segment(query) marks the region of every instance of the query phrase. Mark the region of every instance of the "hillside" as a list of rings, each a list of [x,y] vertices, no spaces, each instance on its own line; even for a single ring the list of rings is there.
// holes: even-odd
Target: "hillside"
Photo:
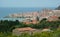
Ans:
[[[60,10],[60,6],[59,5],[56,9],[56,10]]]

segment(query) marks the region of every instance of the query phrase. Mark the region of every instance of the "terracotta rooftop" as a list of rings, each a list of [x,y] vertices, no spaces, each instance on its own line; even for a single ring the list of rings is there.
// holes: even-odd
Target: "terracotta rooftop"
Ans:
[[[29,27],[25,27],[27,28],[17,28],[14,30],[23,31],[32,31],[37,29],[33,29]]]
[[[50,16],[53,18],[59,18],[56,16]]]

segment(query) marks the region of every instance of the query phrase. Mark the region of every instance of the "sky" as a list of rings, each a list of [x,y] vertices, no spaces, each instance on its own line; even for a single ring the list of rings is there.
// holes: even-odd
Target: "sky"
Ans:
[[[16,7],[20,8],[18,7],[23,8],[30,8],[30,7],[34,8],[32,7],[36,8],[36,7],[40,8],[51,7],[55,7],[55,8],[59,6],[60,4],[60,0],[0,0],[0,17],[3,17],[11,13],[17,12],[16,13],[18,12],[18,9],[14,10],[15,9],[8,9],[9,8],[18,8]],[[7,8],[7,9],[6,9],[6,8]]]
[[[0,7],[56,7],[60,5],[60,0],[0,0]]]

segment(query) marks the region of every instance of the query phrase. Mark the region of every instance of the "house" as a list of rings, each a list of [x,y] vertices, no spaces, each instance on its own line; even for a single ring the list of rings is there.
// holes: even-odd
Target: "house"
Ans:
[[[60,10],[53,10],[43,9],[45,10],[41,11],[40,16],[40,20],[42,20],[44,18],[48,19],[48,21],[54,21],[58,20],[58,17],[60,17]]]
[[[37,24],[39,22],[36,20],[27,20],[24,22],[22,23],[29,24]]]
[[[25,33],[29,33],[30,35],[34,33],[34,32],[38,32],[39,30],[28,27],[24,27],[26,28],[17,28],[13,30],[12,34],[15,35],[19,36],[20,34]]]
[[[39,17],[38,19],[36,15],[35,17],[29,18],[25,18],[27,19],[23,21],[23,23],[28,24],[37,24],[39,19]]]
[[[48,29],[43,29],[42,32],[46,32],[46,31],[50,32],[54,32],[52,30]]]
[[[49,16],[47,20],[50,21],[55,21],[59,20],[57,16],[50,16],[50,18]]]
[[[22,21],[23,22],[27,24],[31,24],[32,23],[32,24],[36,24],[38,22],[36,18],[38,17],[40,22],[43,18],[47,18],[50,21],[54,19],[56,19],[57,20],[57,17],[60,17],[60,10],[49,10],[49,9],[43,9],[41,12],[35,11],[34,12],[24,12],[24,13],[18,13],[16,14],[16,13],[15,14],[11,14],[8,17],[17,18],[18,17],[18,18],[25,18]],[[58,16],[56,17],[56,16]],[[28,19],[30,19],[28,20]],[[20,20],[20,19],[19,20]],[[24,20],[24,21],[23,21]],[[31,21],[32,20],[32,21]],[[21,22],[21,21],[20,22]]]

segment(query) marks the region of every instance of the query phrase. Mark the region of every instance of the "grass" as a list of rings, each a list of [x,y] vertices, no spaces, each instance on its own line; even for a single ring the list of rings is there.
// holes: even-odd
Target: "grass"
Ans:
[[[23,33],[20,35],[19,36],[13,35],[10,33],[0,33],[0,37],[60,37],[60,30],[57,30],[53,32],[35,32],[35,33],[31,35],[27,33]]]

